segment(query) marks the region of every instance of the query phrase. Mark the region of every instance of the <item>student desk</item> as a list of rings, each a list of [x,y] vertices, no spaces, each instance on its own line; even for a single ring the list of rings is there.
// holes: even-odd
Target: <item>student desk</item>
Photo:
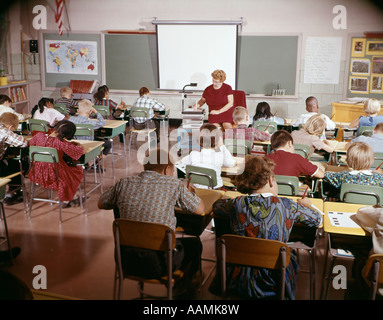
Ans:
[[[245,167],[245,158],[243,157],[235,157],[233,158],[237,161],[236,162],[235,166],[231,167],[227,167],[223,166],[221,169],[222,174],[229,175],[237,175],[242,173]]]
[[[114,162],[118,160],[120,157],[117,159],[114,158],[114,148],[113,139],[117,136],[121,134],[122,134],[123,139],[124,151],[124,155],[121,155],[122,158],[125,154],[125,161],[126,159],[127,160],[126,156],[125,130],[127,122],[129,121],[119,120],[105,120],[105,123],[106,122],[104,126],[95,131],[95,135],[96,137],[109,139],[111,142],[112,167],[113,175],[113,181],[115,181],[115,173]],[[126,162],[126,166],[127,165],[127,161]]]
[[[361,227],[352,227],[344,225],[340,222],[338,226],[333,226],[328,215],[328,211],[348,213],[356,213],[359,208],[367,206],[366,205],[362,205],[339,202],[324,202],[324,230],[327,234],[328,239],[327,244],[323,276],[322,287],[321,294],[322,292],[322,297],[326,298],[328,292],[332,271],[336,258],[352,259],[356,258],[353,254],[345,255],[338,251],[338,249],[344,249],[353,251],[353,249],[360,250],[370,250],[372,242],[371,241],[370,234]],[[330,267],[327,268],[329,254],[331,257]],[[325,288],[325,280],[328,276],[328,281]],[[329,270],[327,275],[327,270]]]
[[[86,140],[71,140],[71,142],[75,142],[83,146],[84,150],[84,155],[81,156],[77,165],[80,165],[84,167],[87,163],[96,159],[101,154],[104,142],[100,141]],[[86,176],[85,171],[83,175],[84,193],[85,212],[87,216],[87,195],[99,188],[101,189],[101,194],[103,191],[101,175],[101,170],[98,165],[99,171],[99,182],[97,182],[96,177],[96,172],[95,175],[95,180],[93,188],[87,191]]]

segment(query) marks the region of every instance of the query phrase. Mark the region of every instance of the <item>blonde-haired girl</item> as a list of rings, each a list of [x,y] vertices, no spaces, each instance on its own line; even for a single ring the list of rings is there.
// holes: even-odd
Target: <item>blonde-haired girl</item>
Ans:
[[[357,130],[357,134],[358,136],[360,126],[374,126],[379,123],[383,122],[383,115],[379,115],[381,108],[380,102],[377,99],[373,98],[369,98],[371,99],[366,100],[364,104],[364,108],[365,116],[361,116],[356,119],[350,123],[349,127],[352,128],[358,128]]]

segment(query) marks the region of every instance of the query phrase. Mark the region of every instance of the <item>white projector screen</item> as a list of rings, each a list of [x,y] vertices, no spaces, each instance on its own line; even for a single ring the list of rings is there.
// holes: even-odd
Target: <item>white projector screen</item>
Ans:
[[[157,32],[159,89],[172,90],[182,90],[184,86],[190,83],[197,83],[197,87],[188,87],[184,90],[203,90],[212,83],[211,73],[217,69],[224,70],[227,77],[225,82],[236,89],[237,42],[237,25],[229,25],[221,24],[217,25],[183,24],[157,24]]]

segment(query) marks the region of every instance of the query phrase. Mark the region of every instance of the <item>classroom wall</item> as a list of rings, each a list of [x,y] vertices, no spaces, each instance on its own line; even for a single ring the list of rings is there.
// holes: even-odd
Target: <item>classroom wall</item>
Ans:
[[[91,32],[117,29],[122,30],[136,30],[140,28],[147,30],[155,30],[154,25],[150,22],[156,17],[162,20],[226,20],[243,18],[242,35],[268,34],[280,34],[299,33],[303,36],[300,59],[300,75],[298,99],[248,98],[247,102],[250,113],[253,114],[257,103],[264,100],[268,101],[274,111],[279,110],[277,115],[292,118],[305,111],[304,100],[311,94],[318,98],[322,112],[331,116],[331,102],[342,100],[346,68],[348,40],[351,34],[362,34],[366,31],[383,31],[383,11],[372,1],[362,0],[238,0],[110,0],[108,2],[96,0],[67,0],[67,14],[63,20],[66,30]],[[306,39],[311,36],[330,37],[342,37],[341,62],[339,84],[307,84],[303,83],[305,43]],[[35,15],[31,11],[36,4],[44,5],[47,9],[47,30],[58,30],[54,20],[55,0],[40,1],[34,0],[26,1],[17,1],[10,7],[9,14],[11,32],[9,42],[11,50],[10,63],[15,78],[23,78],[23,61],[21,53],[21,30],[25,42],[30,39],[38,39],[38,32],[31,26]],[[151,95],[171,107],[171,116],[180,116],[181,96],[155,92]],[[347,11],[347,30],[338,30],[333,27],[333,20],[337,14],[332,13],[335,5],[343,5]],[[28,79],[40,79],[39,58],[34,65],[32,56],[26,47],[26,69]],[[126,103],[131,104],[137,96],[134,92],[129,94],[116,92],[111,97],[122,97]],[[45,91],[44,96],[58,97],[58,91]],[[190,95],[185,104],[191,104],[199,95]]]

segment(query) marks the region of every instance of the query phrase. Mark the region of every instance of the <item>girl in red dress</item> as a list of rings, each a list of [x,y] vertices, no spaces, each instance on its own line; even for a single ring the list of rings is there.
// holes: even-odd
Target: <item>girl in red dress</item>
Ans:
[[[80,166],[69,166],[63,159],[64,154],[77,161],[85,151],[82,146],[66,140],[68,139],[72,139],[76,131],[76,127],[74,123],[67,120],[62,120],[55,125],[54,130],[50,135],[48,135],[42,132],[37,133],[29,142],[29,146],[51,147],[57,149],[59,158],[59,162],[57,164],[59,178],[58,189],[57,188],[57,184],[55,171],[53,163],[35,162],[29,174],[30,180],[38,184],[44,188],[49,188],[54,190],[58,190],[58,196],[61,201],[71,201],[73,198],[83,178],[83,168]]]
[[[228,129],[232,128],[233,119],[232,115],[234,107],[234,98],[233,91],[230,85],[223,83],[226,79],[226,73],[222,70],[215,70],[211,75],[213,79],[213,84],[207,87],[204,91],[202,97],[198,102],[195,107],[195,109],[198,109],[206,103],[209,108],[209,115],[208,122],[220,126],[222,125],[223,129]]]

